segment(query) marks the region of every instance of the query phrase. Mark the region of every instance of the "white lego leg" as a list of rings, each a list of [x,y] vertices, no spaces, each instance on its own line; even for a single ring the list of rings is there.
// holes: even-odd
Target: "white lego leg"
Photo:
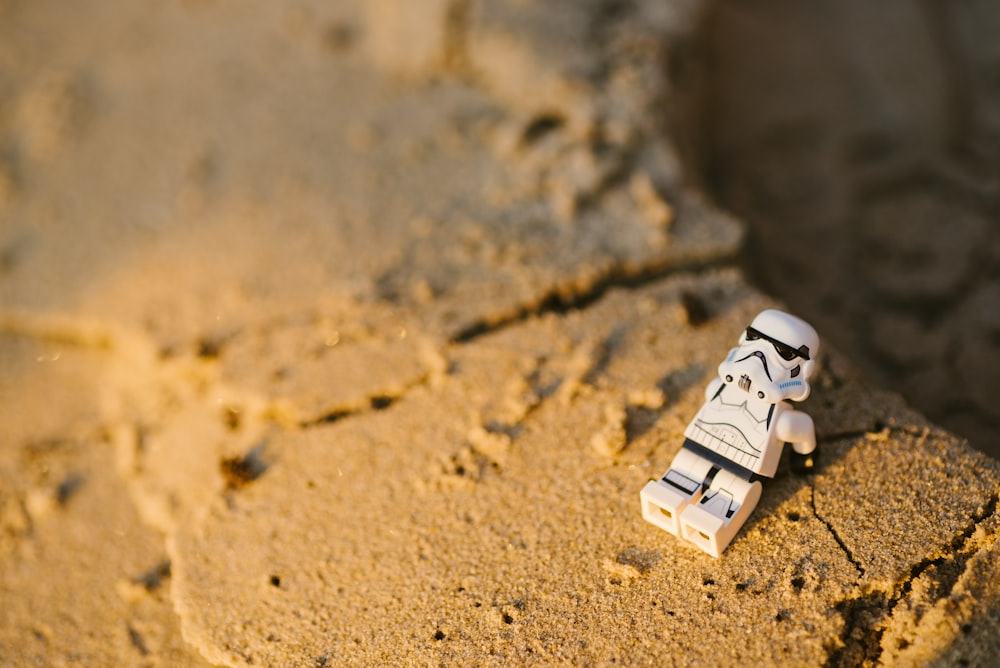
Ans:
[[[681,536],[712,556],[717,557],[722,553],[742,526],[759,501],[762,488],[759,481],[749,482],[727,471],[719,471],[709,487],[696,504],[687,505],[680,517]]]
[[[700,497],[703,483],[712,467],[711,463],[683,448],[675,457],[670,468],[659,481],[651,480],[643,489],[640,494],[643,519],[678,537],[681,535],[679,519],[685,507]]]

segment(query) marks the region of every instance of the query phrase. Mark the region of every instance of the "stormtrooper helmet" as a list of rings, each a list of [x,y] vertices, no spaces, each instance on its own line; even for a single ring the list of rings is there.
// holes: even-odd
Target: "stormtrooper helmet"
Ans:
[[[727,384],[733,384],[757,399],[771,404],[782,400],[803,401],[810,393],[809,379],[814,371],[819,350],[819,338],[813,327],[799,318],[775,309],[768,309],[758,314],[740,337],[738,346],[732,349],[718,369],[720,378]]]

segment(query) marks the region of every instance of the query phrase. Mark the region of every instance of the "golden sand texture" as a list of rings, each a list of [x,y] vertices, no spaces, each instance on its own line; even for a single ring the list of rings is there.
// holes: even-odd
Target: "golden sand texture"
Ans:
[[[815,418],[823,458],[814,478],[795,477],[784,466],[723,558],[714,560],[641,521],[637,492],[667,467],[721,357],[754,313],[774,303],[747,286],[732,264],[742,227],[686,191],[657,110],[671,99],[663,64],[692,18],[678,7],[642,2],[622,11],[599,2],[428,2],[421,13],[402,1],[273,4],[199,0],[173,3],[6,2],[0,9],[0,321],[0,663],[7,665],[205,665],[249,666],[756,663],[799,665],[978,660],[996,651],[1000,465],[930,424],[894,394],[867,386],[836,351],[827,353],[806,410]]]

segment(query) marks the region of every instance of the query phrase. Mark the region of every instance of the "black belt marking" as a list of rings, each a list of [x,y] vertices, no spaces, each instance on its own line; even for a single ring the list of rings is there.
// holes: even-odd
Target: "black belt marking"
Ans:
[[[743,479],[751,482],[756,479],[756,474],[751,470],[736,463],[704,446],[703,446],[686,437],[682,448],[690,451],[698,456],[711,462],[717,467],[727,471]],[[715,473],[710,473],[711,477],[714,477]]]

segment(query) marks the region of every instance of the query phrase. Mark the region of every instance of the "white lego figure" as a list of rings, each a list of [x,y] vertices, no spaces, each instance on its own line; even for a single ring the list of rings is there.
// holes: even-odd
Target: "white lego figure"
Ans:
[[[795,410],[788,401],[803,401],[810,393],[809,379],[815,369],[819,345],[818,335],[806,321],[772,308],[757,315],[718,369],[718,376],[706,387],[706,402],[684,432],[685,442],[662,479],[649,481],[640,494],[643,516],[647,521],[695,545],[716,558],[725,549],[760,500],[761,486],[757,476],[774,477],[785,442],[793,444],[793,468],[807,471],[813,467],[816,443],[813,422],[807,414]]]

